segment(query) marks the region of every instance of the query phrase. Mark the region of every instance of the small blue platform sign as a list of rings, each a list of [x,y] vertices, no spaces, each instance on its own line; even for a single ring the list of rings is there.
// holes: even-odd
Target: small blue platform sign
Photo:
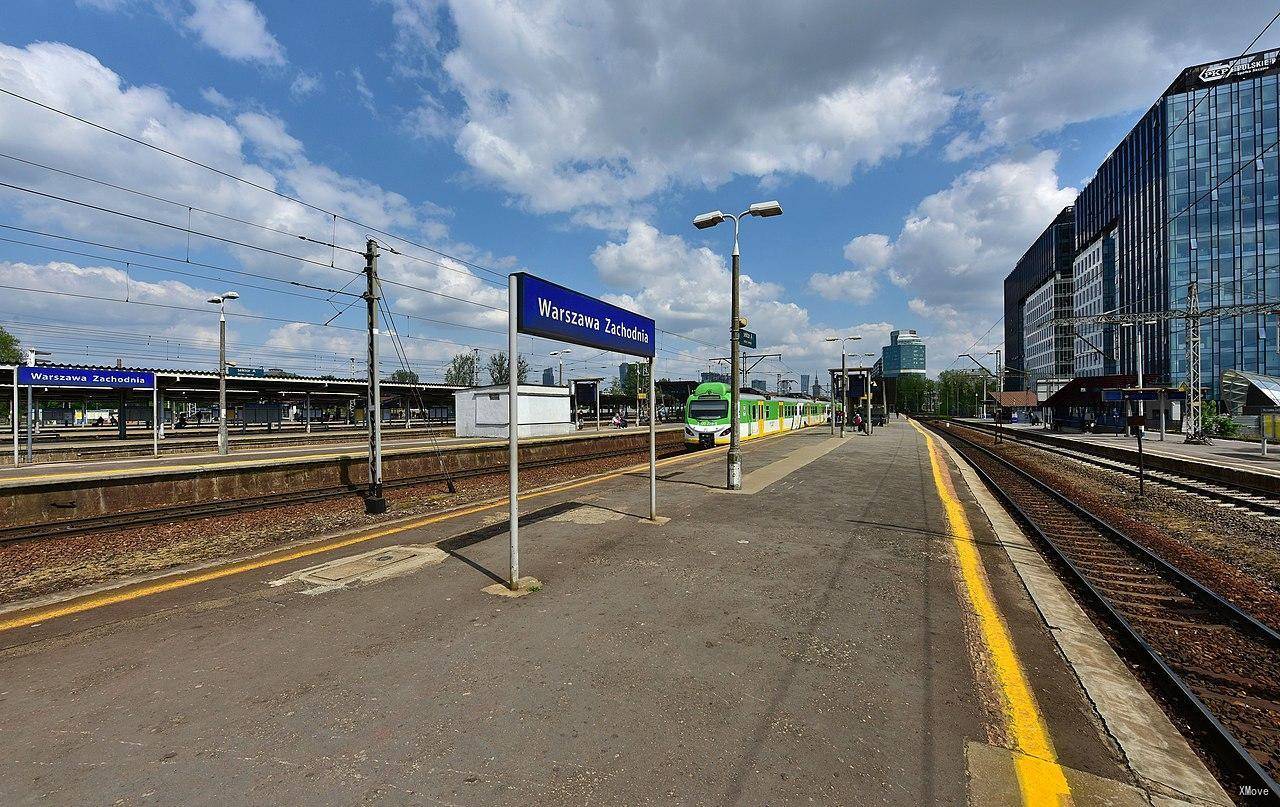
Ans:
[[[53,387],[145,389],[152,389],[156,386],[154,372],[131,370],[103,369],[88,369],[45,366],[27,367],[18,367],[18,380],[21,385]]]
[[[656,328],[654,320],[526,273],[517,273],[517,332],[595,348],[644,357],[654,357],[656,344]]]

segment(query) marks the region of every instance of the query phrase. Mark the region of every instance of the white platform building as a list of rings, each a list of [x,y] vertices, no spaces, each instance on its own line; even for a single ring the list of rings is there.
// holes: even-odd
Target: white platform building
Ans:
[[[508,438],[509,425],[508,386],[504,384],[459,390],[455,392],[456,433],[457,437],[481,437]],[[519,438],[573,433],[577,429],[571,418],[569,388],[528,384],[521,384],[518,389]]]

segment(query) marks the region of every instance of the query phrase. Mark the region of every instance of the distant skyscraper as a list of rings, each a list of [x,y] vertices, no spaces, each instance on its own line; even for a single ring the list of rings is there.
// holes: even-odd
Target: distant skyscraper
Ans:
[[[713,372],[701,372],[700,379],[702,383],[720,382],[721,383],[729,383],[729,375],[725,373]]]
[[[555,372],[553,368],[544,368],[542,375],[542,384],[545,386],[554,386],[556,381],[555,376]]]
[[[763,379],[753,379],[750,384],[752,388],[761,392],[767,392],[766,381]]]
[[[801,394],[807,394],[810,389],[810,374],[801,374],[799,387]]]
[[[625,385],[631,367],[632,366],[626,363],[619,364],[619,383]]]
[[[897,330],[890,333],[891,344],[883,347],[881,360],[883,375],[887,378],[895,378],[902,374],[924,374],[926,369],[926,347],[920,336],[913,330]]]

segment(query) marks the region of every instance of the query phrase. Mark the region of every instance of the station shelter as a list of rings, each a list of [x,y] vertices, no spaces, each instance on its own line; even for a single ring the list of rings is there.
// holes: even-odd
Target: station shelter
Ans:
[[[1136,386],[1136,376],[1131,374],[1113,374],[1107,375],[1076,377],[1044,401],[1041,407],[1046,415],[1046,423],[1055,431],[1080,433],[1085,432],[1124,433],[1127,427],[1124,401],[1108,401],[1104,391],[1130,388]]]
[[[1032,391],[993,391],[988,393],[987,400],[988,406],[994,408],[998,420],[1003,423],[1030,423],[1043,419],[1038,413],[1040,403],[1037,394]]]

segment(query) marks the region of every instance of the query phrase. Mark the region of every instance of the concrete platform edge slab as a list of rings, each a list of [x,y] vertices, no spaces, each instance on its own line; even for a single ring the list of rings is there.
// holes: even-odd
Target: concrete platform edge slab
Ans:
[[[844,440],[837,438],[829,438],[815,445],[802,447],[783,458],[751,472],[743,477],[741,490],[733,490],[726,488],[713,488],[714,491],[736,495],[754,495],[844,444]]]
[[[1011,516],[992,495],[968,463],[944,441],[938,441],[957,465],[1055,640],[1109,734],[1119,746],[1130,769],[1150,797],[1196,805],[1232,805],[1231,800],[1157,704],[1126,667]]]

